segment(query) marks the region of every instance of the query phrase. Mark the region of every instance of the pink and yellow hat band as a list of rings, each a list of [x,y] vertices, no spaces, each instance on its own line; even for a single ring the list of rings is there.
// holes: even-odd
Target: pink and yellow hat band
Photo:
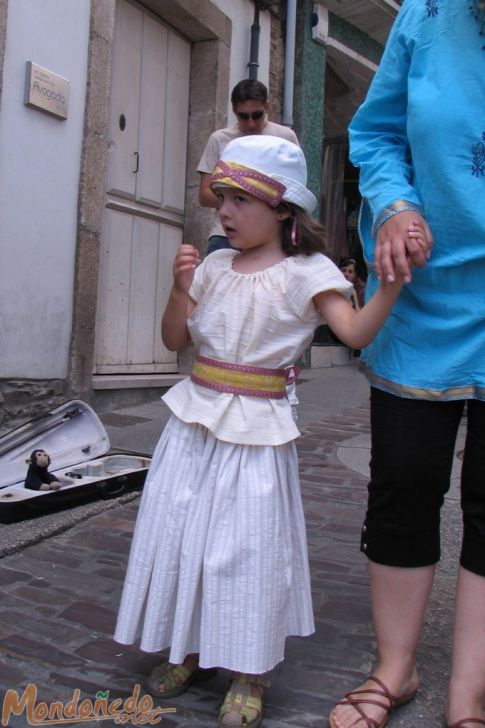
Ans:
[[[272,207],[277,207],[281,202],[286,189],[285,185],[259,171],[250,168],[235,162],[225,162],[220,160],[217,164],[212,175],[211,182],[211,187],[224,186],[236,188],[244,190],[265,202]]]
[[[300,147],[286,139],[265,134],[250,134],[233,139],[223,149],[211,179],[211,187],[228,185],[248,192],[275,208],[282,202],[291,203],[310,213],[314,210],[317,204],[316,198],[306,186],[307,172],[305,157]]]

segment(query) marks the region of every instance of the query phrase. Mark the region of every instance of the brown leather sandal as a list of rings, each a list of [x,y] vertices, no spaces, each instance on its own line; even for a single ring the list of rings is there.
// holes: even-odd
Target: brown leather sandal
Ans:
[[[375,683],[380,687],[355,690],[350,692],[345,695],[344,699],[338,701],[336,705],[350,705],[357,712],[368,728],[384,728],[388,721],[390,712],[395,708],[407,703],[415,697],[417,693],[417,688],[413,691],[403,696],[399,697],[394,696],[380,679],[374,676],[372,676],[367,679]],[[381,722],[366,715],[360,705],[375,705],[386,711],[386,714]],[[359,697],[366,694],[370,694],[387,701],[386,703],[378,699]],[[337,728],[337,727],[331,715],[329,721],[330,728]]]
[[[464,724],[474,723],[472,724],[478,725],[485,726],[485,720],[476,718],[465,718],[453,724],[448,724],[447,728],[469,728],[469,726]]]

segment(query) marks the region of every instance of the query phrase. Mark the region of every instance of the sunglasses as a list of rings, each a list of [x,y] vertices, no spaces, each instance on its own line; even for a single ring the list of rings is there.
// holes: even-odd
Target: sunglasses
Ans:
[[[237,117],[242,120],[246,121],[250,118],[255,121],[261,119],[264,115],[265,112],[261,110],[257,111],[255,111],[250,113],[246,112],[235,112]]]

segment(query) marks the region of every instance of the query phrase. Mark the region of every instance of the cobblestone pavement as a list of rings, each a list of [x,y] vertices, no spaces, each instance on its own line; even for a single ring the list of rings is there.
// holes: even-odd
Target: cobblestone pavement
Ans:
[[[37,701],[68,703],[78,688],[81,701],[109,691],[108,700],[129,698],[135,687],[159,660],[134,648],[117,645],[111,640],[138,504],[137,497],[114,503],[66,529],[0,558],[0,691],[21,690],[30,682],[38,687]],[[363,393],[351,399],[358,403],[320,421],[304,421],[304,430],[298,445],[313,585],[316,633],[309,638],[289,638],[284,662],[271,673],[271,687],[266,691],[264,727],[269,728],[326,727],[328,712],[343,693],[359,684],[373,667],[374,646],[365,560],[358,552],[358,540],[365,507],[366,489],[365,469],[368,458],[368,406]],[[456,486],[445,504],[442,560],[428,611],[419,660],[422,689],[415,701],[397,710],[389,719],[388,728],[441,728],[442,708],[450,661],[453,597],[460,526]],[[162,728],[212,726],[227,685],[227,674],[221,673],[166,705],[155,701],[155,705],[177,709],[156,719]],[[7,717],[10,728],[25,728],[29,723],[25,714]],[[69,723],[97,728],[116,725],[113,719]]]

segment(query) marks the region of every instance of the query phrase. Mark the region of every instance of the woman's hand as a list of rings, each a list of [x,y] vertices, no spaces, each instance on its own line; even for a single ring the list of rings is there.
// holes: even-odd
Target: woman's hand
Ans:
[[[194,276],[195,269],[199,261],[199,251],[193,246],[189,244],[182,244],[175,258],[173,266],[174,280],[174,288],[177,293],[187,293],[190,289]]]
[[[392,216],[382,225],[377,234],[375,253],[375,268],[378,279],[393,282],[399,274],[405,283],[411,282],[411,270],[413,266],[424,267],[429,259],[433,241],[432,233],[427,223],[419,213],[411,211],[402,211]]]

